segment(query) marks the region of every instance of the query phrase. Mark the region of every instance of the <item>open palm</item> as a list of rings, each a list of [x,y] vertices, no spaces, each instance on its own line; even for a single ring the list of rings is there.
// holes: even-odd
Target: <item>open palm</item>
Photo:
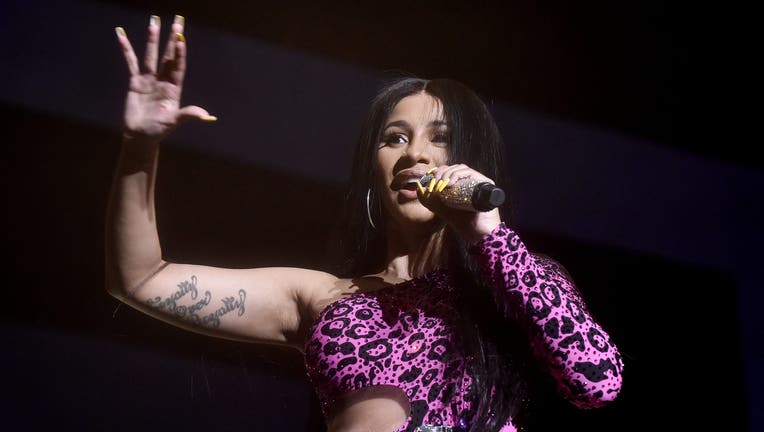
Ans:
[[[185,119],[192,118],[208,121],[216,120],[206,110],[195,105],[179,107],[186,66],[186,41],[184,35],[184,18],[177,15],[172,25],[172,33],[169,38],[160,62],[158,52],[160,26],[159,17],[152,16],[149,23],[145,57],[142,70],[131,44],[122,28],[116,27],[117,36],[130,72],[130,79],[124,114],[124,132],[129,136],[160,139]]]

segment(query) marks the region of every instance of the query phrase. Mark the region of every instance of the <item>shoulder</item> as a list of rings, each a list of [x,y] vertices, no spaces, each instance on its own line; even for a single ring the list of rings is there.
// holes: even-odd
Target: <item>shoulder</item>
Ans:
[[[311,319],[311,321],[318,317],[321,312],[330,305],[340,299],[354,292],[354,284],[353,279],[334,277],[324,279],[323,283],[306,285],[303,289],[302,297],[306,311]]]
[[[323,310],[332,304],[342,299],[355,295],[368,293],[389,287],[395,284],[375,275],[370,275],[353,278],[336,278],[327,281],[332,283],[330,283],[314,288],[308,297],[308,309],[313,319],[317,318]]]

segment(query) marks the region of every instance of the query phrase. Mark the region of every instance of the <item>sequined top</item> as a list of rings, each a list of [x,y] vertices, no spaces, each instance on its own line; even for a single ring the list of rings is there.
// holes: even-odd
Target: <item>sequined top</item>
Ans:
[[[336,301],[322,311],[309,331],[305,346],[305,362],[325,415],[339,397],[345,393],[375,385],[392,385],[402,390],[410,401],[411,411],[400,431],[412,432],[422,424],[456,426],[471,422],[476,404],[467,356],[454,341],[458,315],[458,288],[447,269],[438,269],[422,276],[378,291],[355,294]],[[622,362],[617,349],[608,336],[589,314],[567,273],[552,260],[530,254],[514,232],[502,224],[472,249],[485,275],[509,304],[523,309],[523,321],[531,335],[533,352],[555,379],[560,393],[580,408],[590,408],[602,405],[615,398],[620,389]],[[510,421],[501,431],[516,430]]]

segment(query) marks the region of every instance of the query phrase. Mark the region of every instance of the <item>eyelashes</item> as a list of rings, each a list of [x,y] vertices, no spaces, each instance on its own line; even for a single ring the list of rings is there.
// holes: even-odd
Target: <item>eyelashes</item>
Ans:
[[[408,138],[404,134],[400,133],[390,133],[383,136],[382,144],[387,145],[399,145],[408,143]]]
[[[381,146],[395,146],[407,144],[409,140],[408,136],[403,133],[396,132],[392,133],[384,134],[381,144]],[[450,135],[447,133],[436,133],[430,137],[430,142],[437,146],[443,147],[448,146],[450,139]]]
[[[430,141],[433,143],[438,144],[448,145],[449,144],[451,139],[450,134],[446,133],[437,133],[432,137]]]

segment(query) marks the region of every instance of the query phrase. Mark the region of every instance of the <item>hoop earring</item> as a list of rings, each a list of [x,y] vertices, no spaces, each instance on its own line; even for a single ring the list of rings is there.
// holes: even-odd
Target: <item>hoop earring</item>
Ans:
[[[370,209],[370,197],[371,191],[370,187],[367,191],[366,203],[366,207],[368,220],[370,224],[373,229],[377,229],[374,223],[373,222]]]

